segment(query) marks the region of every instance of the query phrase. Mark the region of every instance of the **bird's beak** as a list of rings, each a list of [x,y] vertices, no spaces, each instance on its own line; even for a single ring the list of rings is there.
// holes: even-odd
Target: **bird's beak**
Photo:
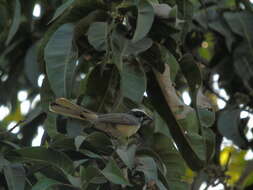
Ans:
[[[147,118],[148,120],[153,121],[154,119],[150,116],[148,114]]]
[[[148,123],[152,122],[154,120],[151,116],[147,115],[146,116],[144,119],[145,122]]]

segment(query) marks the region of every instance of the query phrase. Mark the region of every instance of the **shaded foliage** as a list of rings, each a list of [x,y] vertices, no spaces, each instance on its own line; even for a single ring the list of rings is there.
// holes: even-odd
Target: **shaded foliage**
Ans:
[[[203,181],[208,185],[223,184],[226,189],[248,189],[253,183],[251,161],[244,161],[245,151],[252,149],[252,142],[246,136],[248,118],[240,118],[241,111],[252,112],[253,104],[252,68],[253,60],[253,5],[248,1],[208,0],[204,1],[186,0],[118,0],[60,0],[40,1],[0,0],[0,105],[7,107],[10,112],[0,123],[0,188],[13,189],[169,189],[199,189]],[[155,119],[152,123],[144,124],[137,133],[125,142],[111,136],[90,123],[56,115],[49,111],[49,103],[60,97],[64,97],[95,112],[103,113],[126,112],[133,108],[141,108]],[[23,101],[18,98],[20,91],[26,91],[28,95],[25,100],[31,103],[28,114],[22,113]],[[213,77],[218,75],[219,88],[224,88],[229,96],[228,100],[220,96],[213,86]],[[229,139],[241,149],[228,148],[220,150],[222,136]],[[42,125],[44,131],[40,147],[32,147],[32,142]],[[183,92],[189,92],[192,104],[186,105],[182,99]],[[221,97],[227,105],[220,111],[217,106],[217,101]],[[33,15],[34,7],[39,6],[42,13],[38,16]],[[12,133],[18,128],[18,133]]]

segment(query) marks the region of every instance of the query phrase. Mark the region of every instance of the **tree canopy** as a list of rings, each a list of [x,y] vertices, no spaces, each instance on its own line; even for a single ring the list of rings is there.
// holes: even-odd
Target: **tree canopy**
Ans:
[[[246,0],[58,0],[42,1],[0,0],[0,162],[0,189],[20,190],[63,189],[69,190],[74,189],[135,189],[166,190],[207,189],[213,186],[221,186],[225,189],[253,189],[253,179],[252,160],[245,159],[246,152],[252,151],[252,124],[249,120],[253,110],[253,4]],[[140,108],[153,118],[152,122],[143,124],[136,134],[123,142],[88,122],[59,115],[49,111],[49,105],[57,99],[62,97],[97,113],[125,113],[134,108]],[[42,135],[40,146],[33,146],[32,142],[38,135]],[[183,97],[189,93],[190,102],[186,103]],[[228,139],[233,143],[224,146],[224,139]],[[225,105],[221,107],[217,104],[221,101]]]

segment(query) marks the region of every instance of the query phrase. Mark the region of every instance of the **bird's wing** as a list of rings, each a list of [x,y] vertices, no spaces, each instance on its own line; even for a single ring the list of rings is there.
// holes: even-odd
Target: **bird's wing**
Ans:
[[[106,114],[102,114],[98,115],[98,120],[97,120],[98,122],[109,123],[115,124],[130,125],[138,125],[140,124],[137,118],[129,114],[125,113],[110,113]]]
[[[97,117],[98,117],[97,114],[80,106],[75,104],[68,100],[64,98],[59,98],[57,99],[51,103],[49,108],[50,110],[50,111],[63,115],[71,117],[78,119],[85,120],[96,121]]]

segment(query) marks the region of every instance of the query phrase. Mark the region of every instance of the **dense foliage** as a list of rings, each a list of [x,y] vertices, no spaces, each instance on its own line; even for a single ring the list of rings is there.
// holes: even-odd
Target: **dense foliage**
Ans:
[[[0,107],[8,107],[9,113],[0,123],[0,189],[20,190],[25,189],[167,189],[175,190],[198,189],[205,183],[207,187],[223,184],[224,189],[251,189],[253,184],[252,160],[244,160],[245,153],[252,148],[252,142],[245,135],[250,132],[247,123],[250,118],[240,118],[242,111],[251,113],[253,108],[253,7],[250,1],[241,0],[79,0],[22,1],[18,0],[0,0]],[[153,122],[145,125],[131,138],[123,142],[94,127],[90,123],[60,116],[49,111],[49,103],[60,97],[64,97],[93,111],[101,113],[126,112],[133,108],[141,108],[154,118]],[[28,113],[22,113],[22,100],[17,96],[24,90],[28,93],[25,101],[31,103]],[[41,146],[33,147],[32,142],[41,126],[45,130],[41,142]],[[222,97],[214,86],[217,75],[219,87],[224,89],[229,97]],[[181,95],[187,92],[191,95],[191,105],[185,105]],[[223,137],[232,140],[234,145],[221,149]],[[216,104],[221,99],[227,103],[221,111]],[[34,13],[36,6],[40,6],[41,14]],[[37,83],[43,79],[42,85]]]

